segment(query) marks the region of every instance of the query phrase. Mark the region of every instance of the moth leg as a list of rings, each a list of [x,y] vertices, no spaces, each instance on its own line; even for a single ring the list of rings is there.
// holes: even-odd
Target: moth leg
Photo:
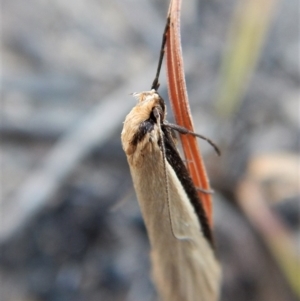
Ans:
[[[211,140],[205,136],[201,135],[202,134],[195,133],[183,127],[178,125],[165,122],[164,123],[163,125],[172,129],[175,130],[181,134],[185,134],[183,135],[189,134],[196,137],[200,138],[208,142],[214,149],[219,156],[221,155],[221,153],[217,145]]]
[[[210,189],[206,190],[208,189],[198,188],[197,186],[196,190],[201,192],[205,194],[213,194],[214,192],[215,191]]]

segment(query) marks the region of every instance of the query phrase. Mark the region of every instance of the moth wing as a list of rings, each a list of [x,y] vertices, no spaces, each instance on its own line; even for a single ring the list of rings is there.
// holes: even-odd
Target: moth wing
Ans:
[[[173,233],[176,238],[186,240],[184,239],[189,239],[193,240],[193,238],[198,236],[200,232],[200,226],[198,218],[192,205],[183,187],[171,165],[167,164],[168,189],[169,191],[168,199],[170,215],[170,219]]]

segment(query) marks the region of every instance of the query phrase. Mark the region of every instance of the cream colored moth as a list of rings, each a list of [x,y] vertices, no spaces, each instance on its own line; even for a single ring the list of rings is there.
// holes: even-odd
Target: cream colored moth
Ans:
[[[204,138],[177,125],[169,124],[166,120],[166,107],[164,101],[157,91],[159,85],[158,78],[163,54],[162,50],[159,62],[158,71],[151,90],[133,94],[139,102],[126,117],[121,135],[122,145],[127,157],[134,186],[147,230],[151,246],[151,255],[154,281],[162,301],[217,301],[219,295],[220,267],[215,254],[212,232],[205,213],[198,196],[197,191],[181,158],[176,146],[174,130],[178,131],[182,134],[191,134]],[[162,49],[166,42],[169,19],[164,34]],[[216,146],[209,140],[214,147]]]

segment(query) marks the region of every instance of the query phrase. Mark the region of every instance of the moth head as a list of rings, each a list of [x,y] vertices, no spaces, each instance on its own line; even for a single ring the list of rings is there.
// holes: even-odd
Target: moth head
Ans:
[[[160,118],[162,123],[165,119],[166,115],[166,108],[165,103],[161,96],[160,96],[156,90],[153,89],[149,91],[135,92],[132,94],[138,101],[138,105],[136,106],[147,106],[152,112],[149,111],[150,115],[155,109],[159,111]]]
[[[133,154],[138,149],[153,146],[158,143],[160,136],[160,125],[164,122],[166,114],[166,109],[164,101],[155,89],[132,94],[138,101],[138,103],[127,116],[125,120],[123,130],[121,135],[123,147],[127,155]]]
[[[149,91],[135,92],[132,93],[133,97],[135,97],[138,101],[139,102],[143,102],[148,100],[152,100],[152,99],[157,97],[159,96],[157,92],[155,92],[157,91],[153,89]]]

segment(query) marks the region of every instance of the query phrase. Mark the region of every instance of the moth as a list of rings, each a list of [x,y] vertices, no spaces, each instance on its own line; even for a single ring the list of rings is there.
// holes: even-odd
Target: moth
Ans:
[[[151,246],[151,256],[154,281],[162,301],[217,301],[219,293],[220,267],[216,257],[212,232],[207,216],[198,195],[197,190],[181,157],[177,148],[177,142],[175,131],[185,135],[193,135],[205,139],[219,152],[215,144],[204,136],[192,132],[178,125],[168,123],[166,119],[167,112],[165,102],[157,91],[159,86],[158,79],[163,57],[170,20],[169,17],[163,36],[162,48],[156,76],[153,82],[151,90],[132,94],[139,100],[137,104],[126,117],[121,135],[122,146],[127,157],[134,186],[138,200],[146,226]]]

